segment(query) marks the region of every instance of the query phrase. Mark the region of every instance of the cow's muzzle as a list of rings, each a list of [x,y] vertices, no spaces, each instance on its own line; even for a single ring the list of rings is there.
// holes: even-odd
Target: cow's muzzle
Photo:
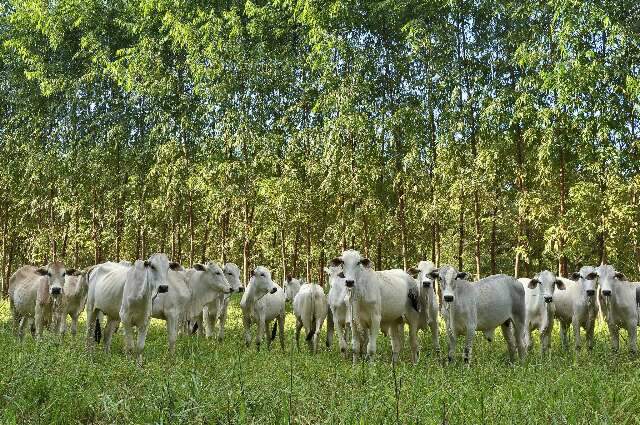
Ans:
[[[551,303],[553,301],[553,297],[551,296],[544,296],[544,299],[545,303]]]
[[[55,287],[51,288],[51,294],[54,295],[60,295],[62,292],[62,288],[60,287]]]
[[[168,291],[168,285],[159,285],[158,289],[158,293],[167,293]]]
[[[444,295],[444,297],[443,297],[446,302],[452,302],[454,300],[454,296],[452,295]]]
[[[354,288],[354,282],[355,284],[354,280],[346,280],[345,283],[346,287],[352,288],[353,286]]]
[[[275,294],[277,292],[277,288],[275,287],[270,290],[270,294]]]
[[[427,280],[423,281],[423,287],[426,288],[430,288],[431,284],[431,282],[429,281],[425,281]]]
[[[605,296],[607,296],[607,297],[611,295],[611,290],[602,290],[602,294]]]
[[[595,294],[595,290],[591,289],[586,291],[587,296],[594,296]]]

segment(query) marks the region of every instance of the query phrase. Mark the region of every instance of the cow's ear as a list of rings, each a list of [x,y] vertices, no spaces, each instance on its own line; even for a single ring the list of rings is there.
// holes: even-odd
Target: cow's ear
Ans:
[[[535,278],[529,281],[528,286],[529,289],[535,289],[539,283],[539,280]]]
[[[35,273],[36,273],[41,276],[45,276],[49,273],[47,269],[48,268],[42,267],[35,269]]]
[[[456,279],[463,280],[468,280],[469,278],[469,274],[466,272],[458,272]]]
[[[177,271],[183,268],[181,266],[179,263],[175,262],[170,262],[169,264],[169,268],[172,270]]]
[[[151,261],[147,260],[145,260],[144,263],[144,267],[150,267],[151,265]]]
[[[433,269],[429,274],[429,276],[435,279],[439,277],[439,269]]]
[[[291,282],[293,278],[292,279],[292,275],[289,274],[289,275],[286,276],[286,281],[287,283],[291,283]]]
[[[565,290],[566,288],[565,284],[561,279],[557,279],[555,282],[557,288],[561,290]]]
[[[571,276],[571,279],[575,281],[579,280],[581,276],[579,272],[573,272]]]
[[[197,263],[193,265],[193,268],[198,271],[206,271],[206,267],[203,264]]]
[[[71,268],[69,269],[65,269],[65,274],[71,276],[75,275],[76,271],[75,269]]]
[[[334,257],[330,262],[331,265],[335,267],[340,266],[343,264],[343,260],[339,257]]]
[[[419,271],[420,270],[414,267],[411,267],[411,268],[407,270],[407,273],[413,277],[414,279],[418,277]]]
[[[372,265],[372,264],[371,260],[367,258],[364,258],[360,260],[360,264],[364,267],[366,268],[370,268]]]
[[[621,281],[626,281],[626,279],[625,275],[621,272],[616,272],[615,275],[616,279],[620,280]]]

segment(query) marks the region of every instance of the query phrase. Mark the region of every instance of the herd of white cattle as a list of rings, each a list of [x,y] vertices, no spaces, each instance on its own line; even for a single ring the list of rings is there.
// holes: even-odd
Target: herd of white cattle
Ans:
[[[327,320],[327,347],[331,347],[335,331],[341,353],[348,355],[349,338],[354,362],[362,356],[371,359],[376,353],[376,341],[380,331],[390,337],[393,363],[398,360],[404,340],[404,329],[408,327],[412,362],[418,362],[419,348],[417,334],[420,329],[431,331],[434,352],[439,353],[439,315],[444,318],[448,340],[448,361],[453,361],[458,337],[465,337],[463,360],[469,365],[475,332],[482,331],[488,341],[492,341],[496,327],[501,327],[511,361],[524,358],[531,344],[531,331],[538,329],[542,353],[548,352],[555,319],[559,321],[561,339],[565,350],[569,345],[567,330],[572,326],[576,350],[581,347],[581,329],[585,330],[588,349],[593,347],[595,320],[600,313],[608,325],[613,350],[619,350],[619,328],[625,329],[629,336],[629,349],[635,355],[637,351],[636,334],[640,316],[640,282],[630,282],[610,265],[583,267],[568,280],[546,270],[529,279],[519,279],[501,274],[471,282],[467,274],[449,266],[436,267],[431,261],[421,261],[416,268],[375,271],[371,262],[352,249],[331,260],[325,271],[328,275],[329,290],[326,296],[322,286],[287,277],[282,287],[273,282],[269,269],[260,265],[254,269],[246,288],[241,285],[239,268],[231,262],[220,266],[213,262],[186,269],[163,254],[154,254],[147,261],[102,263],[80,271],[66,268],[58,261],[43,267],[23,266],[12,275],[9,284],[9,298],[15,333],[21,340],[27,328],[39,339],[45,328],[64,336],[69,315],[71,319],[71,334],[76,335],[79,315],[86,309],[87,325],[87,346],[91,351],[101,340],[107,353],[114,335],[122,322],[126,352],[140,363],[151,317],[166,321],[169,353],[174,354],[178,333],[223,337],[231,293],[243,293],[240,305],[242,311],[246,345],[250,346],[252,324],[257,326],[255,341],[258,349],[265,338],[269,345],[279,332],[280,346],[284,350],[285,303],[291,301],[296,321],[296,344],[304,327],[310,351],[316,352],[323,323]]]

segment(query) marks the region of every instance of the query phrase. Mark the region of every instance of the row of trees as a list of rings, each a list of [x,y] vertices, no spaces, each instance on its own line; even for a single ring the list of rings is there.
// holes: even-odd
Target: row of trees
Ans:
[[[440,0],[376,1],[320,0],[220,1],[146,0],[0,0],[0,217],[3,290],[17,265],[62,260],[78,268],[105,260],[141,258],[159,250],[186,264],[209,259],[238,262],[246,274],[252,265],[265,264],[278,271],[323,280],[322,266],[343,248],[354,247],[364,252],[379,268],[404,267],[422,259],[451,263],[480,275],[502,272],[525,276],[546,267],[564,274],[581,264],[612,263],[631,276],[640,272],[640,6],[629,0],[574,1]]]

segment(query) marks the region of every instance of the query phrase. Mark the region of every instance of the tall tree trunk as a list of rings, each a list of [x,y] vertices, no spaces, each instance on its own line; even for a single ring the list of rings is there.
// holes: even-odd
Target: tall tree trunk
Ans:
[[[300,274],[298,267],[299,250],[300,236],[300,227],[299,224],[296,228],[294,243],[293,247],[292,262],[291,274],[295,276],[300,276],[301,272]]]
[[[490,249],[491,263],[491,274],[494,275],[497,273],[496,260],[496,251],[497,237],[496,233],[497,229],[497,215],[498,209],[497,204],[493,206],[492,218],[491,241]]]
[[[460,194],[459,214],[458,225],[459,240],[457,257],[458,261],[458,270],[463,271],[463,258],[465,238],[464,225],[464,189],[461,187]]]
[[[311,229],[309,225],[307,225],[306,232],[306,278],[307,282],[311,282],[311,272],[312,274],[311,266],[312,262],[311,251]]]
[[[280,228],[280,240],[281,266],[282,276],[284,280],[287,275],[286,260],[286,240],[285,227],[284,223],[281,223]]]
[[[564,222],[566,207],[566,173],[565,156],[564,145],[562,144],[560,148],[560,226],[559,249],[560,256],[559,257],[559,275],[566,278],[568,275],[567,259],[565,253],[565,249]]]

